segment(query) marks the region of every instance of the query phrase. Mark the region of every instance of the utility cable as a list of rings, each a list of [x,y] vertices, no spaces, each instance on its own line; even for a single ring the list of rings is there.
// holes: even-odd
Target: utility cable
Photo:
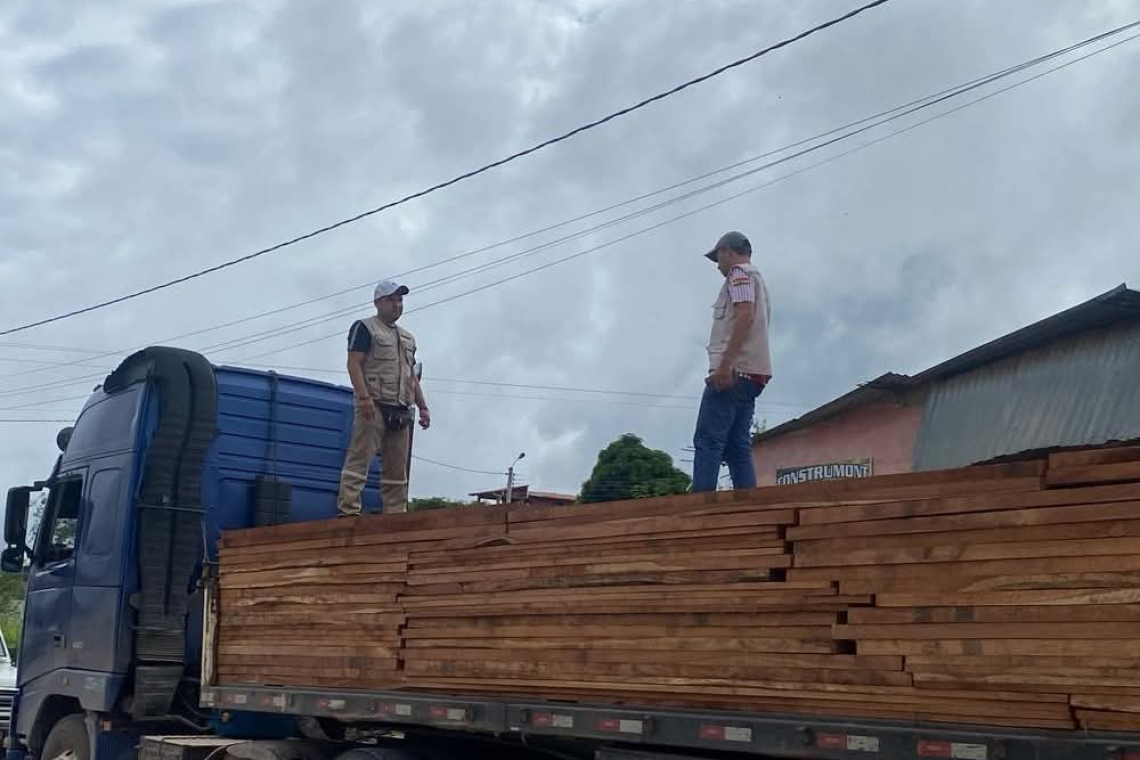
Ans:
[[[689,401],[693,399],[692,394],[671,394],[651,392],[616,390],[567,386],[517,383],[438,377],[427,377],[424,382],[433,384],[438,382],[521,389],[612,395],[631,397]],[[298,372],[343,375],[344,369],[336,370],[325,368],[283,365],[276,365],[270,369]],[[810,409],[810,405],[785,402],[769,402],[762,402],[772,406],[781,406],[799,409]]]
[[[74,420],[62,419],[0,419],[0,424],[36,423],[37,424],[43,423],[60,424],[70,424],[74,422]]]
[[[561,222],[397,274],[392,278],[400,278],[563,227],[757,161],[834,134],[901,111],[895,118],[900,118],[916,111],[1094,43],[1140,25],[1139,21],[1118,27],[1062,48],[924,97],[916,99],[827,131],[653,191]],[[416,288],[418,293],[502,264],[634,218],[738,180],[756,172],[790,160],[838,141],[832,140],[823,144],[659,204],[482,265],[456,273]],[[228,322],[172,337],[158,342],[167,343],[252,321],[372,286],[370,282],[332,293]],[[220,351],[258,341],[251,339],[282,334],[279,328],[204,347],[200,351]],[[349,314],[369,304],[364,303],[285,326],[310,326]],[[120,355],[146,347],[137,347],[99,353],[95,358]],[[91,354],[89,349],[67,349],[59,347],[39,347],[26,344],[11,344],[51,350],[70,350]],[[893,120],[889,119],[837,138],[844,139]],[[0,377],[12,377],[45,371],[38,369],[6,374]],[[81,365],[82,359],[58,364],[58,366]],[[93,375],[72,379],[83,382],[100,376]]]
[[[955,113],[1104,52],[1137,39],[1140,35],[1134,35],[1102,48],[953,108],[909,125],[822,160],[685,213],[553,261],[454,295],[408,310],[405,314],[410,314],[463,298],[598,251],[677,222],[837,160]],[[336,337],[342,334],[337,332],[246,357],[242,361],[251,361]],[[294,330],[284,330],[277,334],[286,334]]]
[[[890,0],[874,0],[869,3],[772,45],[626,107],[564,133],[445,181],[345,219],[252,253],[226,261],[208,268],[98,303],[21,325],[0,330],[0,336],[7,335],[56,322],[101,309],[199,278],[283,249],[433,193],[562,142],[685,90],[833,26],[844,22],[866,11],[885,4]]]
[[[418,455],[412,454],[412,458],[419,461],[449,469],[472,474],[496,476],[506,476],[506,471],[500,472],[472,469],[439,461]]]
[[[533,237],[627,206],[804,145],[971,85],[983,83],[1039,63],[1119,32],[1117,29],[1080,42],[1065,48],[941,91],[908,102],[826,131],[675,183],[554,224],[392,275],[384,279],[399,279]],[[157,343],[168,343],[253,321],[374,286],[373,280],[324,295],[258,313],[224,323],[163,339]],[[88,354],[96,353],[98,358],[118,356],[143,348],[150,344],[102,352],[87,349],[40,346],[28,344],[0,343],[0,345],[57,351],[69,351]],[[612,225],[612,221],[537,246],[520,253],[535,251],[595,232]],[[0,378],[34,374],[44,370],[36,370],[0,375]],[[81,365],[82,359],[61,363],[55,366]],[[348,313],[356,309],[355,305],[336,314]],[[634,217],[630,215],[619,219],[623,221]],[[648,210],[656,210],[660,205]]]
[[[1139,35],[1134,35],[963,104],[802,168],[648,227],[548,263],[452,296],[411,309],[408,314],[455,300],[583,256],[676,222],[829,163],[952,114],[1136,39]],[[361,308],[357,306],[328,315],[305,320],[300,326],[269,331],[201,350],[228,350],[290,333],[336,319]],[[0,396],[12,395],[75,384],[98,378],[103,375],[91,375],[0,392]],[[250,361],[339,336],[338,332],[246,357],[243,361]],[[955,95],[975,89],[996,79],[1024,69],[1028,66],[1028,62],[976,80],[966,88],[955,91]],[[1096,41],[1136,26],[1140,26],[1140,22],[1134,22],[1089,39]],[[857,134],[920,109],[916,108],[847,135]],[[1040,62],[1060,55],[1062,50],[1032,60]],[[944,95],[921,108],[946,100],[953,95]],[[1068,52],[1090,42],[1084,41],[1063,50]],[[748,176],[760,169],[752,169],[739,176]],[[796,155],[802,155],[818,148],[813,147]],[[823,145],[831,144],[845,138],[836,138]]]

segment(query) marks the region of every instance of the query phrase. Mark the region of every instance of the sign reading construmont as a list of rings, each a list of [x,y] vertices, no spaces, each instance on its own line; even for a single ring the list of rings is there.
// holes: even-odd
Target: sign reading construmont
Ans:
[[[776,482],[781,485],[821,480],[868,477],[872,475],[872,461],[870,457],[853,459],[795,467],[778,467],[776,471]]]

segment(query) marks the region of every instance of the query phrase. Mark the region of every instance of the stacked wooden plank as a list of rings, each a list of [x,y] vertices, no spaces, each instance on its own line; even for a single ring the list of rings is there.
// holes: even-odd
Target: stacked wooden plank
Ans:
[[[218,638],[217,679],[223,683],[300,683],[318,686],[366,685],[377,688],[403,684],[400,657],[406,614],[399,600],[406,590],[409,554],[420,546],[441,549],[506,538],[506,510],[490,508],[452,513],[445,521],[430,513],[292,524],[226,534],[220,549],[220,614]]]
[[[327,686],[354,689],[400,688],[618,703],[1054,728],[1140,728],[1140,447],[1069,452],[1031,462],[565,508],[487,507],[271,527],[226,533],[222,550],[219,682]]]
[[[788,576],[799,581],[835,581],[843,593],[873,595],[874,607],[848,610],[847,624],[835,626],[835,637],[856,642],[860,654],[900,656],[917,689],[957,689],[1065,696],[1079,726],[1092,729],[1140,730],[1140,514],[1140,484],[1123,481],[1140,479],[1140,447],[1059,453],[1050,456],[1042,491],[938,499],[873,506],[843,505],[802,511],[787,536],[794,542],[795,567]]]

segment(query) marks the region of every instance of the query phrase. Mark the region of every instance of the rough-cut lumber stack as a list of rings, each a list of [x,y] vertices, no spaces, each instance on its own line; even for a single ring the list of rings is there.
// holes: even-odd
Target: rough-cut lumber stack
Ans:
[[[917,688],[1066,694],[1078,724],[1086,728],[1140,730],[1140,529],[1140,486],[1126,480],[1140,480],[1140,447],[1057,453],[1049,458],[1044,481],[1052,487],[1035,492],[980,498],[952,498],[896,505],[840,506],[802,511],[788,538],[794,542],[795,567],[788,576],[798,580],[835,581],[845,593],[871,594],[875,607],[848,610],[848,624],[836,626],[835,637],[855,641],[860,653],[901,656]]]
[[[424,546],[439,549],[504,538],[506,512],[500,508],[456,512],[445,520],[432,513],[285,525],[227,534],[221,552],[220,602],[221,606],[217,668],[219,681],[243,683],[303,683],[318,686],[340,686],[359,683],[374,687],[394,687],[403,683],[399,659],[406,616],[399,599],[406,592],[409,553]]]
[[[226,533],[222,550],[219,682],[373,689],[404,688],[620,703],[1035,727],[1140,730],[1140,447],[1063,452],[1032,462],[566,508],[488,507],[272,527]]]

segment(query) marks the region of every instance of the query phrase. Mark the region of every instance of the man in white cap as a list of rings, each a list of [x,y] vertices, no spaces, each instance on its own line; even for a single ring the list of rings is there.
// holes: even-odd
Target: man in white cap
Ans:
[[[747,236],[735,231],[724,234],[705,256],[716,263],[724,281],[714,307],[713,324],[708,348],[709,368],[694,435],[694,468],[692,490],[696,492],[716,490],[722,462],[727,462],[734,488],[749,488],[757,485],[752,455],[751,434],[756,401],[773,374],[768,339],[770,308],[766,286],[760,272],[751,262],[752,248]]]
[[[355,397],[355,410],[352,436],[342,472],[337,507],[341,516],[359,515],[362,511],[361,496],[372,460],[379,453],[381,461],[381,496],[384,513],[407,512],[408,480],[413,405],[419,409],[419,424],[426,430],[430,424],[430,415],[419,380],[414,370],[416,359],[416,343],[412,333],[396,324],[403,312],[403,297],[410,291],[405,285],[385,280],[377,285],[373,294],[377,316],[355,322],[349,331],[347,367]]]

